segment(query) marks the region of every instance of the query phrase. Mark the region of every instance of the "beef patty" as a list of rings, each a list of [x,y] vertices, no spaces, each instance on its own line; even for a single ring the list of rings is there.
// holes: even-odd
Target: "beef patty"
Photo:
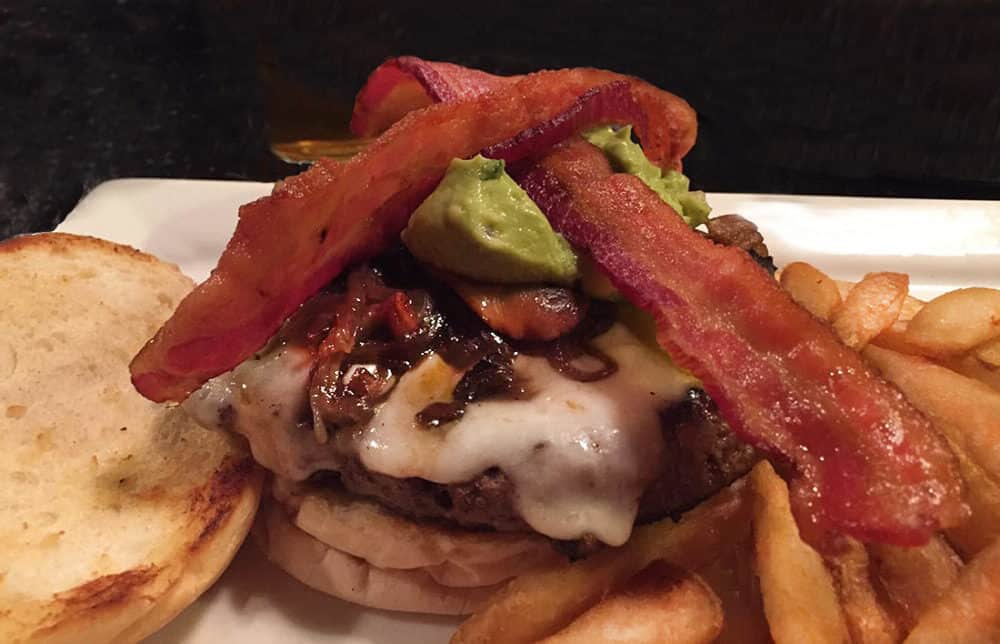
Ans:
[[[701,390],[692,388],[684,399],[664,411],[661,415],[666,446],[659,478],[649,485],[640,502],[638,521],[648,522],[689,509],[747,472],[758,458],[754,450],[736,437],[719,415],[714,402]],[[356,458],[345,462],[339,473],[323,472],[313,477],[316,482],[336,482],[355,494],[377,499],[388,508],[408,518],[440,521],[467,528],[506,531],[531,531],[516,509],[514,485],[500,469],[491,468],[469,482],[450,484],[440,484],[417,478],[397,478],[369,471]]]

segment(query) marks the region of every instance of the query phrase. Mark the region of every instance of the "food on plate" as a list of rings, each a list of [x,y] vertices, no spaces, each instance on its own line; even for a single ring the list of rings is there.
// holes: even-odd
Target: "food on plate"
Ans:
[[[520,577],[460,627],[456,642],[529,642],[555,631],[574,633],[574,618],[592,611],[607,615],[617,603],[601,604],[611,587],[629,587],[629,577],[646,559],[635,559],[643,537],[654,531],[676,536],[685,527],[705,540],[690,558],[677,559],[679,541],[660,540],[645,556],[670,562],[700,576],[721,600],[724,618],[719,642],[798,642],[803,641],[880,643],[940,641],[993,641],[997,637],[1000,584],[992,570],[1000,534],[1000,497],[993,479],[998,470],[985,452],[970,458],[967,445],[954,445],[973,511],[966,520],[914,548],[860,541],[842,535],[819,553],[803,542],[789,513],[788,490],[767,463],[758,464],[750,477],[750,493],[735,494],[747,483],[741,480],[684,516],[678,525],[663,522],[642,528],[624,548],[540,574]],[[878,345],[896,342],[882,332],[865,351],[921,406],[938,400],[933,418],[938,426],[950,425],[957,438],[999,439],[996,426],[963,399],[984,393],[983,385],[916,356],[894,353]],[[901,334],[926,303],[906,295],[900,308],[895,286],[878,286],[879,274],[872,274],[857,285],[836,281],[809,264],[795,263],[785,268],[778,278],[798,302],[846,301],[853,289],[861,287],[867,301],[880,302],[887,311],[874,306],[824,306],[827,321],[839,316],[844,329],[885,327]],[[713,508],[728,520],[707,525]],[[752,526],[756,547],[747,545],[744,533]],[[922,382],[922,386],[908,390],[907,382]],[[892,297],[869,298],[880,290]],[[669,628],[672,620],[665,613],[663,628]],[[660,641],[654,636],[643,640],[639,632],[636,641]],[[594,641],[593,631],[578,641]],[[625,619],[626,609],[620,608],[616,618]],[[919,370],[935,367],[927,376]]]
[[[302,199],[338,214],[306,241],[339,243],[352,259],[341,276],[313,274],[317,257],[304,246],[286,261],[266,279],[314,281],[322,289],[284,321],[277,334],[240,365],[188,395],[185,408],[207,426],[232,428],[248,437],[256,459],[276,474],[261,535],[271,557],[316,588],[368,605],[425,612],[466,613],[509,577],[627,540],[634,525],[689,508],[748,470],[757,453],[735,438],[695,379],[671,362],[656,345],[640,337],[653,322],[620,298],[595,298],[578,285],[590,259],[568,243],[508,172],[517,150],[536,145],[507,123],[490,139],[482,129],[481,108],[456,110],[457,104],[425,110],[440,127],[463,127],[464,137],[433,136],[441,150],[409,148],[414,136],[425,137],[427,124],[394,126],[363,155],[342,166],[322,164],[281,184],[270,198],[244,208],[243,222],[271,215],[275,204],[295,217],[277,243],[287,243],[315,213]],[[481,98],[536,131],[531,137],[587,131],[614,158],[628,159],[696,224],[707,214],[703,196],[690,193],[685,177],[673,169],[693,134],[693,114],[681,100],[634,80],[593,69],[541,74],[512,81],[521,95]],[[391,215],[395,223],[382,230],[381,214],[345,217],[321,192],[352,190],[346,178],[352,171],[369,178],[360,206]],[[156,340],[135,360],[135,384],[153,398],[187,380],[144,366],[165,345]],[[167,351],[202,363],[234,347],[221,337],[218,343],[197,340]],[[402,159],[433,181],[418,194],[396,183]],[[643,148],[604,123],[626,117],[658,144]],[[203,289],[230,288],[239,282],[225,258]],[[301,287],[273,286],[249,295],[269,308]],[[333,528],[346,516],[363,517],[364,540]],[[230,294],[224,306],[232,322],[248,314]],[[252,231],[242,224],[235,237],[250,255]],[[494,144],[507,161],[474,154]],[[379,175],[393,192],[382,196],[371,185]],[[645,156],[655,150],[663,170]],[[649,125],[646,110],[664,118]],[[541,115],[517,113],[528,105]]]
[[[880,590],[872,579],[871,568],[871,559],[865,545],[854,539],[845,536],[835,551],[826,554],[825,562],[831,573],[851,642],[870,644],[890,644],[901,640],[901,627],[893,618],[889,606],[884,606],[880,596]]]
[[[880,544],[870,544],[871,566],[899,623],[907,630],[911,628],[918,617],[931,605],[944,595],[957,579],[962,564],[961,560],[943,538],[937,536],[922,547],[902,548]]]
[[[782,268],[780,275],[780,284],[797,303],[814,315],[822,319],[831,319],[835,310],[841,306],[842,299],[839,287],[834,281],[814,267],[804,262],[794,262]]]
[[[921,616],[906,640],[909,644],[929,644],[933,642],[993,642],[1000,638],[1000,551],[1000,541],[996,541],[975,557],[963,570],[959,577],[946,593],[930,606]]]
[[[151,634],[198,597],[228,564],[247,533],[256,510],[261,486],[259,471],[243,447],[230,436],[198,426],[179,409],[152,404],[134,392],[128,378],[127,361],[191,288],[191,282],[175,268],[130,248],[87,237],[45,233],[0,242],[0,288],[4,303],[0,322],[0,469],[4,473],[0,502],[0,641],[134,642]]]
[[[706,584],[696,575],[656,562],[633,577],[625,588],[615,591],[560,631],[540,641],[546,644],[564,644],[582,642],[673,642],[679,644],[706,644],[714,641],[722,630],[723,617],[720,601]]]
[[[933,356],[953,355],[970,351],[1000,336],[1000,290],[973,287],[951,291],[927,303],[909,322],[906,332],[906,338],[926,355]]]
[[[783,642],[810,628],[821,642],[875,632],[869,620],[898,620],[859,571],[875,564],[862,542],[910,548],[934,542],[940,531],[970,525],[953,442],[857,351],[875,352],[886,334],[908,338],[903,322],[917,315],[903,274],[876,273],[841,294],[839,284],[807,266],[778,282],[757,228],[736,215],[708,218],[708,204],[679,171],[696,132],[693,112],[682,100],[632,77],[587,68],[506,77],[403,57],[376,69],[355,102],[354,132],[377,137],[366,151],[342,165],[328,160],[278,184],[271,195],[241,208],[237,229],[210,278],[191,293],[130,364],[134,385],[151,400],[179,402],[205,426],[231,429],[247,438],[255,459],[275,474],[259,531],[270,557],[309,585],[359,603],[402,610],[475,614],[460,628],[455,641],[528,641],[593,633],[630,610],[659,612],[680,629],[693,614],[715,614],[738,594],[759,594],[742,619]],[[760,588],[732,590],[747,579],[718,570],[724,552],[752,552]],[[680,584],[667,584],[658,559],[686,571]],[[736,637],[712,617],[698,637]]]
[[[994,411],[996,392],[988,386],[988,378],[975,379],[947,368],[958,358],[971,357],[993,341],[988,330],[994,314],[989,304],[1000,290],[977,288],[948,292],[927,304],[908,296],[898,318],[864,350],[864,354],[922,410],[946,436],[959,461],[972,512],[967,519],[918,548],[902,548],[885,544],[868,544],[867,575],[881,591],[882,604],[907,642],[951,641],[955,642],[994,641],[998,632],[997,598],[1000,594],[1000,582],[993,570],[1000,539],[1000,466],[989,447],[1000,442],[1000,431]],[[963,339],[973,335],[954,329],[961,324],[975,330],[975,341],[962,340],[941,351],[949,334]],[[934,342],[900,342],[910,334],[910,324],[919,317],[919,333],[913,337],[942,339]],[[885,312],[857,310],[855,314],[885,321]],[[810,266],[818,285],[830,279]],[[857,287],[841,282],[845,294]],[[961,350],[965,355],[943,355]],[[804,298],[820,296],[803,294]]]
[[[833,311],[831,320],[834,331],[849,348],[859,350],[887,329],[898,319],[908,291],[909,277],[902,274],[885,272],[868,274],[850,291],[840,307]]]
[[[454,159],[434,192],[413,211],[401,236],[406,246],[417,259],[439,269],[473,280],[490,284],[552,284],[571,285],[578,277],[577,258],[566,240],[554,232],[544,214],[505,171],[503,162],[478,155],[469,160]]]
[[[747,494],[745,481],[740,480],[686,514],[677,522],[665,520],[639,527],[625,545],[615,550],[604,550],[586,558],[551,569],[523,575],[510,582],[479,611],[463,623],[452,640],[453,644],[480,642],[512,643],[533,642],[557,633],[617,589],[628,587],[630,580],[653,562],[660,561],[687,570],[695,571],[710,564],[731,540],[736,541],[749,529],[750,506],[746,501]]]
[[[787,486],[775,473],[769,463],[763,462],[756,466],[751,475],[754,538],[757,566],[764,609],[771,632],[776,641],[845,642],[849,639],[847,625],[831,576],[818,552],[803,541],[790,510]]]

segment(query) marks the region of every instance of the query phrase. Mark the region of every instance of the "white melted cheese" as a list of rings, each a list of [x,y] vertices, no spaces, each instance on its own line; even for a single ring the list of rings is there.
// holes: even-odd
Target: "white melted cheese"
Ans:
[[[439,401],[453,379],[445,375],[451,369],[440,360],[427,360],[403,376],[392,395],[355,439],[362,462],[370,470],[398,477],[419,477],[442,484],[469,481],[488,468],[499,467],[515,485],[517,510],[534,530],[557,539],[577,539],[589,533],[609,545],[621,545],[629,537],[643,490],[657,475],[664,447],[658,411],[683,395],[693,382],[661,356],[644,345],[622,325],[616,325],[594,343],[618,362],[619,370],[611,376],[588,384],[559,375],[544,358],[517,356],[514,370],[535,395],[527,400],[488,399],[470,404],[461,420],[433,430],[422,427],[413,418],[427,403]]]
[[[658,411],[683,396],[694,381],[618,323],[593,343],[618,363],[616,374],[587,384],[562,376],[542,358],[519,355],[514,362],[515,371],[532,395],[525,399],[492,398],[470,404],[461,418],[436,429],[418,424],[414,416],[431,402],[447,401],[461,375],[433,354],[405,374],[368,423],[325,444],[317,443],[313,432],[300,421],[308,415],[307,392],[310,365],[307,351],[281,346],[207,383],[184,403],[187,410],[204,425],[220,426],[228,415],[235,430],[248,438],[255,458],[266,467],[292,480],[303,480],[319,469],[336,469],[345,452],[356,453],[368,470],[400,478],[417,477],[443,484],[466,482],[496,466],[513,482],[517,511],[534,530],[556,539],[577,539],[589,534],[612,546],[624,543],[630,534],[642,492],[657,475],[664,447]]]
[[[312,364],[311,352],[298,347],[280,345],[246,361],[231,371],[212,379],[192,394],[183,404],[186,411],[202,426],[233,429],[248,439],[255,460],[268,469],[294,480],[303,480],[319,469],[327,469],[339,460],[332,445],[317,445],[311,426],[303,426],[302,419],[308,417],[308,386]]]

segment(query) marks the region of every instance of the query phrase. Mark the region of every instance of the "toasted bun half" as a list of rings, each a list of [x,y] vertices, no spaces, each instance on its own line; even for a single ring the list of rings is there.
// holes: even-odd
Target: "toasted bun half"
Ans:
[[[138,396],[129,382],[128,362],[192,286],[177,268],[133,249],[97,239],[61,234],[40,234],[0,242],[0,478],[0,642],[135,642],[162,626],[203,592],[229,563],[249,529],[260,498],[261,473],[240,444],[227,434],[200,428],[179,409],[156,405]]]
[[[464,614],[472,611],[502,583],[513,576],[566,561],[548,540],[538,535],[499,533],[454,529],[427,522],[412,521],[383,509],[379,504],[332,487],[293,484],[277,478],[272,490],[275,499],[262,514],[262,541],[269,558],[309,586],[359,604],[395,610],[444,614]]]

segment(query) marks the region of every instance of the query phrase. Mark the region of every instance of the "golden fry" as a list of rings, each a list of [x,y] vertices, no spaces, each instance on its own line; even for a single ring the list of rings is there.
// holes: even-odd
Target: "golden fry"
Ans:
[[[900,313],[899,319],[900,321],[909,322],[926,305],[926,301],[908,295],[904,300]]]
[[[845,537],[840,545],[839,551],[826,557],[826,564],[831,571],[853,644],[893,644],[901,640],[901,632],[898,624],[894,622],[889,612],[879,601],[878,594],[872,585],[869,567],[869,557],[864,545],[854,539]]]
[[[452,639],[453,643],[481,642],[518,644],[535,641],[554,634],[655,560],[663,560],[678,567],[694,570],[710,563],[730,539],[737,538],[747,530],[749,509],[745,497],[745,481],[739,481],[688,513],[677,523],[666,520],[637,528],[629,542],[620,548],[606,550],[558,569],[524,575],[513,580],[486,606],[463,623]]]
[[[913,318],[919,310],[925,306],[926,302],[912,296],[908,295],[904,298],[898,321],[907,322]],[[845,299],[856,284],[857,283],[843,280],[834,280],[843,299]]]
[[[822,319],[828,320],[832,317],[833,313],[841,304],[841,294],[835,282],[828,276],[810,264],[803,262],[793,262],[782,269],[779,279],[780,286],[800,305],[814,315]]]
[[[902,353],[914,355],[922,355],[922,348],[911,343],[906,333],[907,322],[899,319],[871,340],[871,344]]]
[[[906,641],[907,644],[959,644],[994,643],[1000,641],[1000,541],[996,541],[974,558],[962,572],[955,584],[921,616]]]
[[[911,402],[930,419],[947,438],[954,448],[962,451],[985,470],[994,481],[1000,484],[1000,393],[987,386],[920,357],[905,355],[870,345],[863,353],[879,369],[886,378],[896,384]]]
[[[1000,371],[1000,338],[996,338],[977,347],[974,352],[976,358],[988,368],[991,368],[996,371]]]
[[[712,589],[721,602],[725,617],[721,633],[715,640],[716,644],[769,644],[772,640],[764,613],[759,581],[754,570],[754,551],[753,536],[748,529],[745,538],[732,540],[715,561],[697,571],[699,575]]]
[[[801,540],[795,520],[791,514],[787,487],[768,462],[762,461],[750,474],[753,494],[754,530],[758,568],[765,612],[775,643],[782,644],[840,643],[851,641],[831,577],[818,553]]]
[[[898,273],[885,272],[868,274],[850,290],[842,305],[834,312],[832,322],[834,330],[843,342],[851,348],[859,350],[881,333],[892,326],[899,316],[907,295],[909,280],[907,275]]]
[[[955,450],[959,463],[959,469],[966,486],[966,500],[970,507],[971,515],[962,523],[945,531],[949,540],[966,560],[970,559],[980,551],[1000,538],[1000,486],[989,477],[981,467],[974,463],[960,450]]]
[[[924,354],[932,356],[945,356],[963,353],[1000,336],[1000,290],[976,287],[959,289],[946,293],[928,302],[913,318],[907,326],[907,336],[911,343],[922,348]]]
[[[926,609],[943,596],[958,578],[962,563],[958,556],[941,537],[935,536],[925,546],[911,548],[869,543],[869,548],[874,574],[894,608],[898,619],[908,630]]]
[[[996,390],[1000,391],[1000,368],[995,368],[988,365],[979,359],[976,354],[970,353],[959,357],[943,360],[939,360],[939,362],[950,369],[968,377],[979,381],[987,385]]]
[[[658,561],[627,582],[627,589],[612,594],[584,613],[555,635],[541,640],[545,644],[648,644],[667,642],[682,644],[707,644],[715,640],[722,628],[723,614],[720,602],[709,587],[696,574],[684,572]]]

